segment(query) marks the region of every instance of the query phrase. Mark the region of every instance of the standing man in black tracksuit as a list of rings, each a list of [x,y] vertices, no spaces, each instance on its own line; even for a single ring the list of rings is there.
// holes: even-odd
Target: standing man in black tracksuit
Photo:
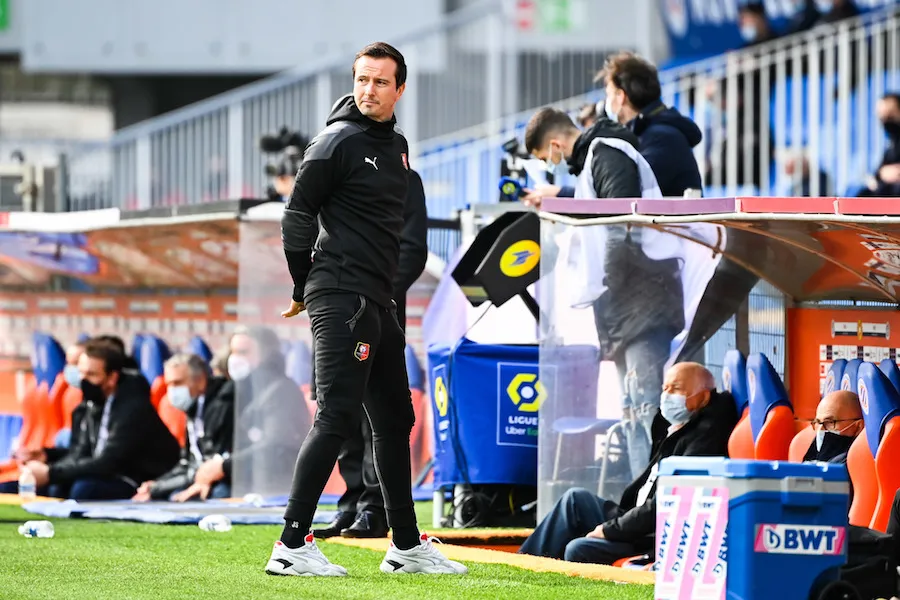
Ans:
[[[361,538],[381,538],[386,536],[388,530],[383,499],[375,467],[372,446],[372,431],[367,419],[362,417],[360,430],[345,442],[338,459],[338,467],[347,489],[338,501],[338,513],[328,526],[314,530],[314,535],[321,539],[337,536]],[[427,259],[427,213],[424,189],[420,176],[413,170],[409,170],[409,185],[404,213],[404,225],[400,240],[400,251],[398,268],[393,283],[398,321],[405,332],[406,320],[406,294],[424,270]],[[311,398],[316,399],[316,380],[314,367],[311,382]],[[314,365],[315,359],[314,353],[312,359]]]
[[[396,127],[394,106],[405,90],[406,68],[404,57],[393,47],[379,41],[359,52],[353,65],[354,95],[337,104],[326,125],[306,149],[282,222],[283,245],[294,286],[291,305],[281,316],[291,318],[308,308],[315,352],[318,409],[315,422],[299,453],[281,539],[275,545],[265,572],[275,575],[346,576],[345,568],[330,563],[318,548],[310,529],[316,507],[344,442],[358,431],[362,405],[372,427],[375,460],[393,540],[380,567],[386,573],[464,574],[468,569],[442,556],[426,535],[419,536],[411,490],[409,439],[414,417],[405,365],[405,337],[397,319],[393,296],[409,177],[408,143]],[[313,241],[317,216],[321,229]]]

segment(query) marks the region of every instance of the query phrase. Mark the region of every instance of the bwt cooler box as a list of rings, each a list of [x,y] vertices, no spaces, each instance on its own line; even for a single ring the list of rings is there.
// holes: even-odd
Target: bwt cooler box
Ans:
[[[655,600],[804,600],[815,597],[822,587],[839,578],[839,569],[846,561],[848,518],[848,474],[845,466],[826,463],[789,463],[698,457],[672,457],[661,461],[657,486],[656,569]]]

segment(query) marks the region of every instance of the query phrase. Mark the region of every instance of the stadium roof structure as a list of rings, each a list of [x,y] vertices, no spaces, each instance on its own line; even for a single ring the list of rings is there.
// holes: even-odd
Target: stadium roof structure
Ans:
[[[752,198],[642,199],[637,200],[544,198],[540,215],[543,221],[574,225],[629,225],[654,228],[706,247],[773,285],[796,302],[843,300],[900,303],[900,198],[829,198]],[[691,231],[691,223],[711,223],[723,226],[725,234],[713,245]]]

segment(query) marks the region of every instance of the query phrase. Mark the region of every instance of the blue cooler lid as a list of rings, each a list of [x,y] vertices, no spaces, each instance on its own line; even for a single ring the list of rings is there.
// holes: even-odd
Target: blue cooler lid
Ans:
[[[821,462],[797,463],[782,461],[764,461],[737,459],[730,459],[719,457],[670,457],[662,460],[657,475],[711,476],[738,479],[781,479],[789,477],[814,478],[830,481],[842,482],[849,481],[846,465]]]

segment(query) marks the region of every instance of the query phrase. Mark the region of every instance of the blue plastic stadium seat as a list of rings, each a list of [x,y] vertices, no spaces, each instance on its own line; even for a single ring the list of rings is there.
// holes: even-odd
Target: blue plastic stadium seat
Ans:
[[[749,395],[747,387],[747,374],[746,359],[742,353],[737,349],[733,349],[726,352],[723,361],[723,366],[722,377],[724,390],[730,392],[735,400],[739,417],[743,415],[745,410],[749,405]]]
[[[840,389],[846,391],[851,391],[858,394],[857,385],[858,369],[863,363],[862,359],[850,359],[846,365],[843,373],[841,379]]]
[[[900,368],[893,359],[887,358],[882,361],[879,365],[879,369],[885,374],[889,381],[893,384],[896,389],[900,392]]]
[[[209,347],[203,339],[199,336],[195,334],[189,341],[187,345],[187,351],[201,357],[205,362],[210,362],[212,358],[212,353]]]
[[[845,372],[848,361],[845,359],[835,359],[826,375],[825,386],[823,392],[823,396],[840,389],[844,372]]]
[[[285,353],[286,375],[301,387],[310,383],[312,371],[311,352],[307,344],[302,341],[296,341],[289,345]]]
[[[138,361],[140,371],[151,385],[159,377],[163,375],[163,366],[165,362],[172,355],[166,343],[161,339],[154,335],[143,335],[140,347],[140,355]]]
[[[787,460],[789,456],[789,448],[795,434],[793,410],[787,393],[782,381],[766,356],[760,353],[756,353],[747,358],[747,381],[750,400],[749,420],[756,460]]]

